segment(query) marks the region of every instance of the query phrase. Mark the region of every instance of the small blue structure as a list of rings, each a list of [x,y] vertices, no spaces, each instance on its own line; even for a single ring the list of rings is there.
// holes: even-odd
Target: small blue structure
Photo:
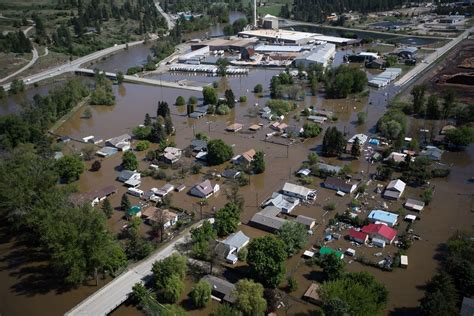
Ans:
[[[375,138],[371,138],[369,141],[369,144],[376,145],[378,146],[380,143],[380,141],[379,140]]]
[[[381,210],[374,210],[369,214],[368,219],[371,223],[375,223],[378,222],[383,223],[391,227],[395,226],[397,224],[399,215]]]

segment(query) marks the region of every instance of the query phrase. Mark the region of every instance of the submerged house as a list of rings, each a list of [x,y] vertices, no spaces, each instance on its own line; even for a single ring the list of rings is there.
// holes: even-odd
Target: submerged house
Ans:
[[[189,192],[190,195],[201,198],[208,198],[219,191],[220,190],[220,186],[218,184],[212,185],[210,180],[206,180],[202,182],[193,186]]]
[[[356,184],[352,184],[340,178],[329,177],[325,179],[324,186],[325,187],[332,190],[341,191],[345,193],[351,193],[355,191],[357,187],[357,185]]]
[[[399,215],[394,213],[388,212],[381,210],[372,210],[368,216],[368,218],[369,222],[374,223],[382,223],[388,226],[392,227],[396,225],[397,224]]]
[[[125,170],[121,171],[117,179],[118,181],[123,182],[126,186],[131,187],[139,187],[141,184],[141,174],[137,172],[128,170]]]
[[[303,186],[297,185],[290,183],[286,182],[283,187],[281,191],[281,193],[288,196],[297,198],[303,200],[312,200],[316,199],[316,191],[314,190],[309,189]]]
[[[374,239],[383,240],[385,243],[390,244],[392,243],[397,235],[397,231],[392,228],[387,226],[388,225],[380,224],[370,224],[363,227],[362,228],[362,232],[367,234],[368,235],[369,235],[372,240]]]
[[[412,210],[416,211],[421,212],[425,206],[425,202],[414,199],[408,198],[404,205],[406,208]]]
[[[175,163],[181,158],[182,150],[178,148],[172,147],[166,147],[164,150],[163,157],[164,161],[171,164]]]
[[[406,187],[406,183],[399,179],[397,179],[389,182],[383,194],[383,197],[389,199],[394,199],[398,200],[400,198],[404,191]]]
[[[299,205],[300,201],[299,199],[291,197],[278,193],[274,192],[270,198],[262,204],[266,207],[267,206],[274,206],[278,208],[281,212],[286,213],[291,213],[295,207]]]
[[[249,165],[253,160],[256,153],[257,152],[253,149],[251,149],[243,153],[232,158],[232,163],[240,165]]]
[[[285,219],[277,217],[281,210],[274,206],[267,206],[261,211],[256,213],[249,222],[250,225],[259,229],[270,232],[275,232],[281,229],[281,227],[288,221]]]
[[[218,251],[221,256],[229,263],[234,264],[237,262],[238,258],[237,256],[239,251],[243,248],[249,244],[250,238],[241,231],[236,232],[236,233],[229,235],[229,237],[221,242],[218,246]]]
[[[152,206],[151,206],[143,210],[141,214],[145,221],[151,225],[156,224],[163,225],[163,229],[168,229],[177,223],[178,219],[178,215],[168,209],[162,209]]]
[[[237,300],[233,294],[235,290],[235,285],[225,280],[212,275],[205,275],[201,280],[205,281],[211,286],[212,290],[211,294],[213,299],[215,299],[219,301],[223,301],[232,304]]]

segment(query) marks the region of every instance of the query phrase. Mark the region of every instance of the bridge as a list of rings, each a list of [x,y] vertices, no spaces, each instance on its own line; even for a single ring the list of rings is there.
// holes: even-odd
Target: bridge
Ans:
[[[124,75],[123,80],[125,82],[133,83],[138,84],[143,84],[155,86],[159,86],[163,87],[181,89],[202,92],[203,88],[200,86],[192,86],[177,82],[166,81],[141,77],[129,75]],[[78,75],[92,76],[95,74],[95,70],[83,68],[79,68],[73,71]],[[112,80],[117,80],[117,74],[110,72],[100,72],[105,73],[106,77]]]
[[[176,245],[187,242],[192,228],[200,227],[203,221],[200,221],[187,229],[180,237],[173,241],[164,248],[159,250],[143,261],[132,267],[96,292],[74,307],[69,311],[65,313],[65,316],[105,316],[111,312],[127,300],[132,291],[133,286],[137,283],[145,283],[152,279],[152,266],[155,261],[159,261],[165,259],[176,251]]]

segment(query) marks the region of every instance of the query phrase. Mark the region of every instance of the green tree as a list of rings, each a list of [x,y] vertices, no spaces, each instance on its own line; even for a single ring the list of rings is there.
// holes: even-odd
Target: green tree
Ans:
[[[163,288],[160,289],[160,294],[166,302],[175,303],[179,298],[183,292],[184,290],[184,284],[182,280],[179,275],[175,274],[173,274],[168,277],[164,279]]]
[[[226,76],[227,72],[227,68],[230,64],[229,60],[226,58],[219,58],[216,63],[216,64],[218,68],[218,74],[223,77]]]
[[[18,79],[15,79],[11,82],[9,92],[11,94],[16,94],[25,90],[25,86],[23,81]]]
[[[335,156],[339,155],[344,151],[345,143],[346,143],[343,134],[335,127],[329,127],[326,131],[323,139],[322,150],[323,155],[328,156]]]
[[[376,315],[382,312],[387,302],[388,296],[388,292],[385,287],[376,280],[373,276],[366,272],[360,272],[356,273],[347,273],[341,278],[323,283],[320,289],[320,294],[323,304],[323,310],[326,310],[325,306],[329,303],[333,303],[337,299],[343,302],[342,306],[347,306],[349,310],[348,314],[357,316]]]
[[[231,89],[227,89],[225,92],[225,95],[226,103],[230,109],[235,107],[235,96],[232,90]]]
[[[240,310],[244,315],[252,316],[257,315],[264,315],[267,307],[267,301],[263,298],[264,290],[262,285],[251,280],[243,279],[237,282],[235,290],[233,294],[236,300],[235,304],[236,308]]]
[[[398,59],[397,56],[395,56],[391,55],[393,56],[388,56],[386,59],[387,68],[388,67],[392,67],[398,63]]]
[[[2,87],[4,86],[0,86],[0,99],[2,99],[6,98],[6,93],[4,88]]]
[[[197,97],[193,96],[190,96],[188,100],[188,104],[192,105],[196,105],[198,104],[198,100]]]
[[[296,222],[288,221],[282,225],[281,229],[278,231],[277,236],[284,242],[286,252],[288,257],[292,256],[299,252],[304,247],[308,240],[308,234],[305,225]]]
[[[305,138],[310,138],[318,136],[321,132],[322,128],[321,129],[320,125],[314,123],[308,122],[303,125],[303,131],[302,136]]]
[[[153,264],[152,269],[153,277],[157,288],[161,289],[165,287],[165,280],[172,275],[177,275],[181,280],[185,277],[187,270],[187,261],[186,257],[181,255],[177,253],[173,253],[172,255],[160,261],[157,261]]]
[[[190,294],[190,297],[195,307],[200,308],[207,306],[211,298],[211,295],[212,289],[209,283],[202,280],[200,280],[193,289]]]
[[[466,126],[462,126],[453,130],[451,130],[446,133],[446,137],[445,139],[448,144],[456,148],[463,148],[467,146],[474,141],[474,128]]]
[[[416,85],[411,89],[411,94],[413,98],[413,110],[415,114],[419,114],[423,107],[425,102],[425,98],[426,86],[424,85]]]
[[[357,158],[359,157],[361,153],[361,149],[360,142],[357,136],[354,140],[353,144],[352,142],[351,152],[351,156],[355,158]]]
[[[122,159],[122,164],[123,169],[128,170],[134,171],[135,170],[138,168],[138,163],[137,159],[135,155],[132,151],[127,151],[123,154]]]
[[[287,287],[289,292],[293,292],[297,290],[298,288],[298,284],[295,278],[291,277],[288,277],[287,280]]]
[[[243,316],[242,312],[241,312],[232,306],[226,303],[222,303],[224,304],[218,304],[217,308],[216,309],[212,314],[212,316]]]
[[[438,99],[436,95],[433,94],[428,97],[426,109],[426,117],[430,119],[439,119],[441,116],[441,114],[438,103]]]
[[[208,142],[207,148],[208,152],[207,157],[207,161],[209,165],[218,165],[223,163],[231,159],[233,155],[233,151],[231,146],[227,145],[224,141],[220,139],[215,139],[217,140],[212,140]]]
[[[146,140],[141,140],[143,141],[139,141],[136,146],[136,150],[139,151],[143,151],[148,149],[150,145],[150,142]]]
[[[240,211],[237,205],[229,201],[225,206],[217,211],[215,215],[215,228],[218,236],[223,237],[235,232],[237,228],[240,221]]]
[[[285,274],[285,268],[284,263],[287,257],[287,253],[285,250],[285,245],[283,241],[277,237],[269,235],[251,240],[248,249],[247,264],[248,262],[252,277],[263,284],[264,286],[274,288],[280,284]]]
[[[73,182],[79,179],[80,176],[84,170],[84,163],[80,157],[76,155],[70,156],[65,156],[59,159],[56,163],[56,169],[61,178],[64,182],[69,183]]]
[[[132,207],[130,206],[132,206],[127,194],[125,193],[124,193],[121,198],[121,209],[126,212],[127,211]]]
[[[203,94],[204,104],[208,104],[215,105],[217,104],[218,98],[216,90],[214,88],[207,86],[203,88]]]
[[[459,311],[456,305],[458,300],[456,289],[450,276],[444,273],[435,275],[428,284],[426,290],[425,295],[421,301],[421,310],[423,315],[437,316],[452,315],[457,315]]]
[[[102,206],[102,210],[106,216],[107,218],[111,218],[111,217],[113,214],[113,208],[111,204],[109,199],[107,198],[106,198],[103,203]]]
[[[123,72],[119,71],[117,74],[117,82],[118,84],[122,84],[124,80],[124,76]]]
[[[175,103],[177,107],[178,106],[183,106],[187,103],[186,102],[183,96],[178,96]]]
[[[328,255],[324,255],[318,260],[318,265],[322,268],[327,280],[328,280],[332,281],[340,278],[344,275],[345,263],[344,261],[339,258],[334,254],[326,254]]]
[[[456,104],[455,97],[455,93],[453,89],[449,89],[444,93],[443,98],[443,117],[446,119],[451,115],[452,111],[455,107],[455,102]]]
[[[264,172],[265,170],[265,161],[264,159],[265,155],[262,151],[258,151],[255,155],[253,160],[251,164],[253,172],[256,174],[260,174]]]
[[[317,153],[313,152],[311,152],[308,154],[308,158],[307,158],[310,165],[315,165],[318,161],[319,158]]]
[[[324,302],[322,306],[323,312],[324,310],[324,315],[333,316],[345,316],[350,315],[350,308],[346,302],[338,298],[332,298],[334,299],[329,299]]]
[[[91,169],[90,170],[95,172],[100,170],[101,168],[101,162],[98,160],[97,160],[93,162],[91,166]]]
[[[145,115],[144,124],[145,127],[148,127],[152,125],[152,120],[149,114],[150,113],[146,113]],[[143,139],[142,137],[141,139]]]
[[[161,116],[163,119],[170,115],[170,111],[168,103],[164,101],[160,101],[158,102],[157,113],[157,117]]]
[[[262,93],[263,91],[263,86],[260,84],[258,84],[254,87],[253,92],[256,93]]]
[[[152,129],[150,126],[144,125],[146,126],[139,126],[135,128],[134,128],[132,132],[135,137],[140,140],[146,140],[150,138],[151,136]],[[151,122],[150,123],[151,125]]]

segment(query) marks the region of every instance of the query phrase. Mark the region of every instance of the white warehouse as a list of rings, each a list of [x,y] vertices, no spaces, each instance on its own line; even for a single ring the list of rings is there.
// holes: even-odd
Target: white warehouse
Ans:
[[[314,64],[320,64],[326,67],[335,55],[336,51],[336,44],[326,43],[317,46],[312,50],[308,52],[303,53],[294,59],[294,63],[296,66],[302,64],[307,68]]]

